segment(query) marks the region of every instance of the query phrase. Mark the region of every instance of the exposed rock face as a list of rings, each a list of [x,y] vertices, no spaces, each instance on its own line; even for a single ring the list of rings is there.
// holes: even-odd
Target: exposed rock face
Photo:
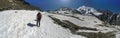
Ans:
[[[0,10],[11,10],[9,9],[16,10],[24,9],[27,10],[33,10],[37,9],[37,10],[39,9],[29,5],[29,3],[27,3],[23,0],[0,0]]]
[[[120,25],[119,22],[120,24],[120,14],[116,14],[111,12],[112,11],[106,10],[97,10],[102,13],[104,14],[100,16],[99,15],[99,19],[100,19],[105,22],[107,22],[112,25]]]
[[[120,13],[119,15],[118,13],[117,18],[116,24],[120,26]]]
[[[98,17],[98,18],[103,21],[105,22],[109,22],[112,15],[113,15],[111,11],[107,10],[97,10],[97,11],[102,13],[103,14]]]

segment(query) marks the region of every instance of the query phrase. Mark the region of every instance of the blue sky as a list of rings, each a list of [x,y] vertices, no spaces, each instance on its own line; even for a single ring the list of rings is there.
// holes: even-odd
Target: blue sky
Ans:
[[[59,8],[60,7],[67,7],[75,9],[81,6],[83,6],[83,5],[92,7],[96,9],[102,9],[111,10],[113,12],[120,12],[120,0],[25,0],[25,1],[30,3],[30,4],[39,8],[40,8],[45,11],[46,10],[54,10]]]

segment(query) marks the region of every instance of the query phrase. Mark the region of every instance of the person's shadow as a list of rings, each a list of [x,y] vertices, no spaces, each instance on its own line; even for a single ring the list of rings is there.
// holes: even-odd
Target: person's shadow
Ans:
[[[30,23],[26,24],[31,27],[37,26],[37,25]]]

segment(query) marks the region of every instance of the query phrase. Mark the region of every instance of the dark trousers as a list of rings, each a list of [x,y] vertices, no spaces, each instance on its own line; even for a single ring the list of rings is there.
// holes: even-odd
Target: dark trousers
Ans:
[[[37,25],[39,28],[40,26],[40,20],[37,20],[36,26]]]

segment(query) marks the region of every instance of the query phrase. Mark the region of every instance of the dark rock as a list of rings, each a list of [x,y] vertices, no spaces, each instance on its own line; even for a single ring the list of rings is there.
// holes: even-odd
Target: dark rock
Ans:
[[[30,6],[29,3],[28,3],[23,0],[0,0],[0,10],[23,10],[21,9],[28,10],[39,10],[39,9],[33,6]]]

